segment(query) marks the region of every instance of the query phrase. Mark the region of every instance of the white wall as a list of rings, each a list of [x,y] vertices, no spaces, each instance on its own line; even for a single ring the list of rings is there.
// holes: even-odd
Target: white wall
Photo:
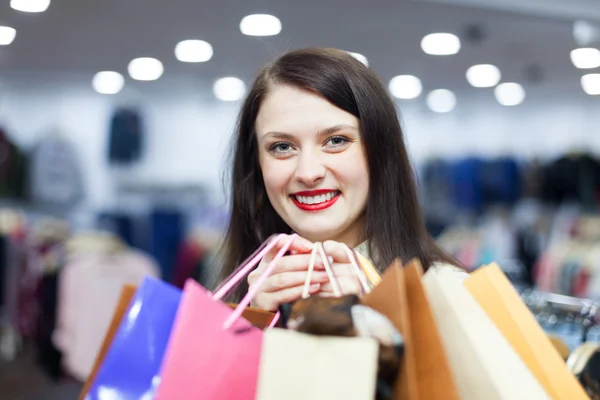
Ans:
[[[14,140],[27,149],[56,127],[78,150],[87,188],[89,206],[99,208],[112,204],[114,197],[114,180],[118,175],[159,182],[194,182],[207,184],[214,190],[216,200],[222,200],[221,176],[226,149],[235,125],[239,104],[218,102],[213,99],[209,87],[198,82],[163,81],[133,85],[119,96],[102,96],[92,91],[88,78],[71,77],[61,79],[38,76],[25,78],[20,75],[6,79],[0,89],[0,124],[5,126]],[[411,155],[416,163],[432,155],[450,157],[457,157],[469,154],[495,155],[508,153],[526,157],[539,156],[544,158],[553,157],[569,150],[590,149],[600,154],[600,99],[582,95],[579,101],[561,101],[559,96],[548,96],[542,101],[529,99],[520,107],[506,108],[496,104],[488,91],[475,98],[459,98],[459,104],[454,113],[439,115],[429,112],[421,101],[399,103]],[[107,164],[106,150],[109,116],[115,104],[138,102],[144,108],[147,137],[147,153],[139,166],[123,171],[116,171]]]

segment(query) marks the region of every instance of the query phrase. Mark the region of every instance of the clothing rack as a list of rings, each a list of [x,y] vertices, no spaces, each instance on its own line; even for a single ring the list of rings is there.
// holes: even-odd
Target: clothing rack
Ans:
[[[600,319],[598,313],[600,306],[600,301],[593,300],[574,297],[553,293],[542,292],[534,289],[526,289],[521,293],[521,297],[543,326],[551,327],[561,323],[581,329],[581,342],[585,342],[588,340],[590,329],[594,327],[600,326]]]

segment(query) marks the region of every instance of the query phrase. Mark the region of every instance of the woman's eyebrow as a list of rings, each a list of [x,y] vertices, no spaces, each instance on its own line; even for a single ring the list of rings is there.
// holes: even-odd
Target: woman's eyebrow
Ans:
[[[349,130],[353,131],[358,132],[358,128],[351,125],[343,124],[339,124],[334,126],[332,126],[321,130],[316,134],[320,137],[330,135],[343,130]],[[282,140],[291,140],[295,137],[292,134],[284,132],[276,131],[269,131],[261,136],[261,141],[269,137],[270,137]]]

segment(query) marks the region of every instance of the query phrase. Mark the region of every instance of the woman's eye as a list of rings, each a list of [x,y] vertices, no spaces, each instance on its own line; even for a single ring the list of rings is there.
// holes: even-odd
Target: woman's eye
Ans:
[[[271,152],[278,153],[284,153],[288,152],[292,150],[292,146],[288,143],[280,142],[272,145],[269,149]]]
[[[341,136],[336,136],[331,138],[326,142],[330,145],[334,147],[339,147],[343,146],[349,142],[349,139],[345,137]]]

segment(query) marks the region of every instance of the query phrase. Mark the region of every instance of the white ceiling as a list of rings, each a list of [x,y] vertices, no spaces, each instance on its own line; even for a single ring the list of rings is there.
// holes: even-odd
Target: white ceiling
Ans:
[[[544,4],[597,5],[586,13],[582,8],[570,7],[571,12],[560,13],[560,7],[534,9],[539,0],[354,0],[314,0],[292,1],[268,0],[249,1],[229,0],[54,0],[47,12],[39,14],[20,13],[10,8],[8,0],[0,3],[0,24],[17,28],[17,36],[13,44],[0,49],[0,79],[17,71],[28,71],[47,75],[68,73],[92,77],[98,70],[116,70],[126,75],[126,66],[132,58],[144,56],[158,57],[165,65],[164,79],[183,77],[208,82],[225,75],[235,75],[249,81],[259,66],[287,50],[313,45],[337,47],[367,55],[372,67],[386,82],[395,75],[407,73],[419,76],[424,82],[425,90],[442,87],[460,91],[471,90],[463,76],[470,65],[478,63],[494,63],[502,70],[504,80],[523,82],[528,92],[557,93],[585,97],[578,82],[583,72],[572,67],[568,53],[577,46],[572,36],[573,10],[600,20],[600,0],[545,0]],[[468,24],[481,24],[487,33],[486,41],[480,44],[464,43],[459,54],[445,57],[428,56],[421,51],[419,43],[424,34],[442,31],[462,34]],[[263,38],[243,36],[238,29],[242,16],[254,13],[269,13],[281,18],[283,29],[279,36]],[[215,55],[208,63],[184,65],[175,59],[173,50],[178,41],[192,38],[203,39],[213,44]],[[524,70],[530,64],[542,66],[545,79],[543,84],[534,86],[527,83]],[[469,6],[442,3],[463,3]]]

